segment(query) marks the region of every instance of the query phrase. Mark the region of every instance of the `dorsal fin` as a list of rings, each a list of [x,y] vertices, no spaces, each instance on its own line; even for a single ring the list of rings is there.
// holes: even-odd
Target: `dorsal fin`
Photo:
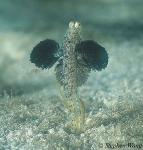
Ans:
[[[30,61],[36,65],[36,66],[40,68],[45,69],[52,67],[56,61],[57,61],[59,57],[58,54],[59,45],[56,41],[49,39],[45,39],[47,40],[42,41],[34,47],[31,53],[30,57]]]

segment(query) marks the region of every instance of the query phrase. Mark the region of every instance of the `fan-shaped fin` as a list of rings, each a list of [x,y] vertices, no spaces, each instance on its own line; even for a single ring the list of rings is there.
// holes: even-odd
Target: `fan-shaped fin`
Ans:
[[[75,50],[76,50],[77,55],[81,55],[83,59],[91,69],[95,70],[95,69],[99,71],[106,68],[106,67],[108,63],[108,55],[104,47],[103,47],[96,42],[91,40],[86,40],[88,41],[83,41],[77,45]]]
[[[76,75],[77,81],[77,86],[81,86],[82,85],[87,81],[90,70],[90,68],[89,68],[83,64],[82,63],[78,63],[77,66],[77,77]],[[61,85],[65,84],[64,83],[64,79],[63,66],[63,60],[61,59],[60,58],[59,62],[55,68],[56,73],[56,77],[58,81],[60,84]]]
[[[38,67],[44,69],[52,67],[54,63],[58,60],[59,56],[58,55],[59,44],[53,40],[49,39],[45,39],[47,40],[42,41],[34,47],[31,53],[30,57],[30,61],[33,63]]]

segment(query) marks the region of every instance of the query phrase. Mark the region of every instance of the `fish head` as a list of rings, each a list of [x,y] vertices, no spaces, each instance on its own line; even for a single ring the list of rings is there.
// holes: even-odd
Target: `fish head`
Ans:
[[[71,21],[69,24],[69,26],[67,34],[67,38],[72,42],[73,41],[75,43],[81,39],[80,37],[81,35],[81,26],[79,22],[77,22]]]

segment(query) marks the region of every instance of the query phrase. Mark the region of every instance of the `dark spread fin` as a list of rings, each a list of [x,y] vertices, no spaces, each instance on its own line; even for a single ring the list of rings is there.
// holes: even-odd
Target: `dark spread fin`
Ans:
[[[38,67],[44,69],[46,69],[52,67],[56,61],[57,61],[59,57],[58,54],[59,44],[53,40],[49,39],[45,39],[47,40],[42,41],[34,47],[31,53],[30,58],[31,63],[33,63]]]
[[[88,67],[83,64],[81,63],[83,62],[77,64],[77,86],[81,86],[82,85],[87,81],[90,70]],[[64,79],[63,68],[63,60],[62,59],[60,60],[59,61],[56,67],[55,68],[56,73],[56,77],[58,81],[60,84],[61,85],[65,84],[64,83]]]
[[[82,41],[81,43],[76,46],[76,49],[77,55],[81,55],[83,59],[89,67],[90,68],[94,70],[95,70],[95,69],[99,71],[106,68],[106,67],[108,63],[108,55],[104,47],[103,47],[96,42],[91,40],[85,40],[87,41]]]

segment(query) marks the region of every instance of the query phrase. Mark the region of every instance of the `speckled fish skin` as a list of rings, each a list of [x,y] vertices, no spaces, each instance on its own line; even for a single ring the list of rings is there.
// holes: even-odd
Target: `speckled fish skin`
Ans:
[[[77,64],[77,57],[75,51],[75,46],[81,42],[81,27],[79,23],[77,22],[70,22],[69,25],[69,27],[65,36],[65,38],[63,44],[63,64],[64,80],[63,79],[64,85],[64,89],[66,97],[68,97],[68,99],[71,99],[76,98],[77,94],[77,87],[78,89],[77,80],[77,69],[78,71]]]

